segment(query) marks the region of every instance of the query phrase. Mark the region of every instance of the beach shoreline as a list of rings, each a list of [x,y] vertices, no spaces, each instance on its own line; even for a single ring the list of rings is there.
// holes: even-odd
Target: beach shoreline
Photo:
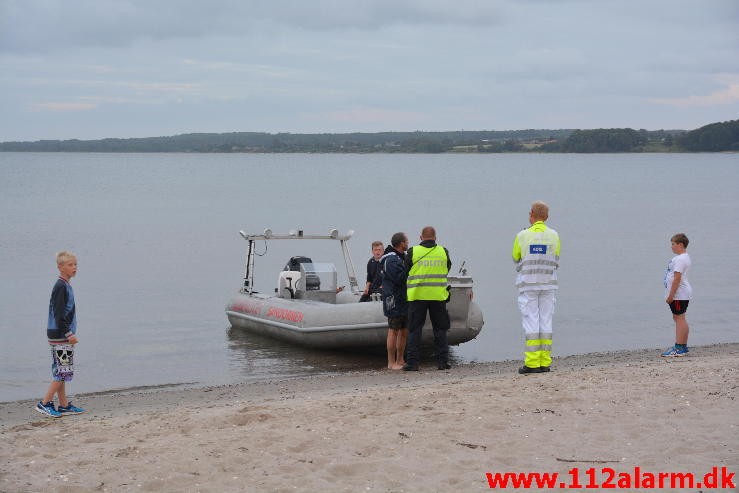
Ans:
[[[6,445],[0,453],[0,491],[476,491],[490,489],[485,472],[558,472],[564,476],[575,468],[610,467],[617,471],[644,470],[702,474],[722,465],[736,472],[739,459],[739,405],[737,401],[739,342],[691,348],[690,357],[663,359],[655,349],[593,353],[555,358],[551,374],[517,375],[518,361],[465,364],[444,372],[427,365],[419,372],[366,371],[194,388],[153,388],[80,394],[74,400],[89,412],[56,420],[41,417],[33,410],[34,400],[0,403],[0,432]],[[61,447],[47,445],[51,443],[70,442]]]

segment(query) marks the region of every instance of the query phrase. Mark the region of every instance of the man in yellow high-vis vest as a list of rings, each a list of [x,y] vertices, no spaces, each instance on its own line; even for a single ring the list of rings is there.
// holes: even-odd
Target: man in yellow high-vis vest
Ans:
[[[436,242],[436,231],[432,226],[425,226],[421,233],[421,243],[409,249],[406,254],[405,263],[408,272],[407,283],[408,317],[408,334],[406,363],[402,369],[406,371],[418,371],[420,362],[420,347],[422,328],[425,323],[427,311],[432,324],[437,362],[437,370],[449,370],[447,332],[450,327],[450,320],[446,307],[449,294],[447,277],[451,264],[448,250]]]
[[[557,274],[560,252],[560,240],[557,232],[546,226],[545,222],[548,218],[549,208],[545,202],[537,201],[532,204],[529,217],[530,227],[519,232],[514,240],[512,255],[518,273],[516,283],[519,291],[518,305],[522,315],[522,323],[525,335],[524,366],[518,370],[522,374],[550,372],[552,340],[552,318],[556,303],[556,292],[558,288]]]

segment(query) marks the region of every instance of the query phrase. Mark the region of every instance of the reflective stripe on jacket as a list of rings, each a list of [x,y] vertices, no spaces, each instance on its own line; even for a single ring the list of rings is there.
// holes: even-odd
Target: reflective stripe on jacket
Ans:
[[[412,247],[412,266],[408,274],[407,283],[407,301],[421,300],[436,301],[445,301],[448,297],[447,282],[448,266],[448,258],[445,250],[440,244],[430,248],[419,245]]]
[[[538,221],[529,228],[519,232],[514,241],[512,255],[518,273],[516,284],[520,292],[535,290],[552,290],[558,288],[557,273],[560,251],[560,241],[557,231],[547,227],[543,221]]]

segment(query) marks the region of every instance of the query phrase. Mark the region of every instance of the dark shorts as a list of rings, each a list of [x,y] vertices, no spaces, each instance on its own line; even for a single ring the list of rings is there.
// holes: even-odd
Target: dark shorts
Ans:
[[[684,314],[687,310],[689,302],[689,300],[673,300],[673,302],[669,303],[669,308],[670,306],[671,312],[675,315],[680,315]]]
[[[400,317],[388,317],[388,327],[391,329],[403,329],[407,328],[407,317],[402,316]]]

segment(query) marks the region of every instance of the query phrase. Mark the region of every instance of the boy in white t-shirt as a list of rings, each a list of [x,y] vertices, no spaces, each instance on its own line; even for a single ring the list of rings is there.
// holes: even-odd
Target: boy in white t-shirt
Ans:
[[[671,246],[673,253],[677,255],[670,260],[664,278],[664,284],[666,292],[666,300],[672,312],[675,323],[675,345],[661,354],[662,357],[675,357],[686,356],[689,351],[687,346],[689,331],[689,327],[685,315],[689,301],[692,296],[692,288],[688,280],[688,275],[691,265],[690,255],[686,251],[689,241],[686,235],[682,233],[677,233],[671,239]]]

